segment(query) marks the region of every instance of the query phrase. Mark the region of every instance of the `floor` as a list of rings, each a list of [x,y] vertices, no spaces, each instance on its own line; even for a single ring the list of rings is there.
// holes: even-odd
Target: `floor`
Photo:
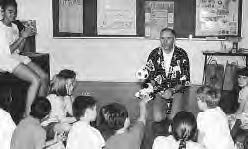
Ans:
[[[128,110],[131,120],[135,120],[138,116],[138,104],[139,100],[134,97],[134,95],[140,88],[140,84],[135,82],[109,82],[88,81],[84,82],[79,82],[74,92],[75,96],[88,94],[92,96],[97,100],[98,100],[98,108],[99,108],[103,105],[113,102],[116,102],[124,104]],[[185,92],[179,99],[180,100],[174,101],[178,103],[175,103],[177,111],[186,110],[184,111],[189,111],[195,114],[195,116],[198,114],[199,110],[196,101],[196,90],[198,89],[199,85],[191,85]],[[237,101],[236,96],[237,95],[232,92],[224,91],[221,100],[220,105],[222,108],[227,114],[232,113],[237,109]]]

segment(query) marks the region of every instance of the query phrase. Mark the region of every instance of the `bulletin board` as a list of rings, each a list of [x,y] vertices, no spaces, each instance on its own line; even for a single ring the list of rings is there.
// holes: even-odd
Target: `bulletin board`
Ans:
[[[53,36],[56,37],[144,37],[144,9],[143,5],[145,0],[53,0]],[[132,8],[128,9],[130,5]]]
[[[144,37],[150,39],[157,39],[159,30],[165,27],[173,28],[177,34],[177,38],[188,38],[190,34],[194,37],[204,37],[213,36],[222,38],[228,36],[241,36],[242,0],[53,0],[53,36],[56,37],[114,37]],[[222,24],[217,27],[213,27],[213,22],[208,22],[210,25],[207,30],[204,30],[205,27],[201,21],[205,17],[205,23],[207,17],[200,13],[207,4],[203,5],[200,5],[205,3],[214,3],[216,6],[213,5],[213,9],[206,9],[211,12],[217,8],[218,3],[228,4],[227,3],[235,2],[235,8],[226,7],[224,4],[222,9],[217,9],[214,15],[209,13],[209,20],[212,16],[212,20],[225,21],[230,21],[224,25]],[[155,9],[151,10],[152,4],[160,6],[163,6],[163,9]],[[234,16],[235,22],[231,22],[230,19],[222,19],[227,16]],[[219,31],[213,31],[217,28],[223,28]],[[151,21],[160,17],[160,20]],[[227,24],[229,24],[229,28],[227,30]],[[153,26],[153,30],[151,32],[151,26]],[[229,10],[233,10],[231,14]],[[68,23],[72,25],[68,27]],[[235,31],[233,31],[234,27],[235,25]],[[226,5],[231,6],[233,5]]]
[[[241,15],[241,11],[242,5],[241,0],[196,0],[196,22],[195,35],[198,36],[240,36]]]

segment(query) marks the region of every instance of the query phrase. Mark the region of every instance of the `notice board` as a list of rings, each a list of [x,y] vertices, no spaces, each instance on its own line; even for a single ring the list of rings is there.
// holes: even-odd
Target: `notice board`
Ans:
[[[119,1],[123,7],[128,8],[128,5],[126,5],[124,0],[53,0],[53,36],[56,37],[103,37],[147,37],[146,20],[147,9],[146,7],[147,2],[160,2],[169,3],[168,7],[169,6],[174,6],[169,8],[168,9],[166,18],[167,23],[162,22],[161,27],[169,27],[174,29],[177,34],[177,38],[188,38],[190,34],[194,37],[201,37],[214,36],[218,37],[235,36],[241,36],[242,0],[128,0],[125,2],[133,3],[132,10],[135,12],[128,14],[124,14],[128,11],[122,13],[122,7],[119,7],[116,14],[113,12],[115,11],[114,6],[118,7],[118,3],[115,2]],[[214,32],[214,34],[199,34],[199,26],[196,26],[199,21],[199,14],[196,14],[200,7],[196,4],[200,3],[209,2],[209,8],[211,4],[226,3],[229,1],[238,1],[238,7],[234,9],[237,14],[235,15],[237,20],[235,25],[237,26],[236,32],[225,34],[219,34],[219,32]],[[217,14],[227,14],[229,10],[221,9],[216,11],[215,16],[211,16],[213,20],[218,19],[225,16]],[[125,27],[136,25],[130,30],[124,30],[120,32],[114,30],[116,26],[125,28]],[[116,21],[114,26],[108,25],[109,21],[111,23],[108,19],[104,22],[105,17],[109,14],[110,18],[115,18],[113,22]],[[102,15],[100,11],[104,10],[106,15]],[[73,26],[66,27],[69,22]],[[121,22],[120,18],[124,16],[125,17]],[[100,21],[102,24],[102,26],[98,26]],[[104,5],[99,3],[105,1]],[[104,9],[99,9],[99,7],[104,7]],[[221,27],[225,27],[223,24]],[[127,17],[129,15],[132,17]],[[109,8],[113,7],[113,9]],[[63,6],[66,5],[67,7]]]

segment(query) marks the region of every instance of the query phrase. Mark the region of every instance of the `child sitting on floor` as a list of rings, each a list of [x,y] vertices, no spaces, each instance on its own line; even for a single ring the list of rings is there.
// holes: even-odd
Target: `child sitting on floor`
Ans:
[[[29,116],[25,118],[18,124],[16,129],[14,131],[11,141],[11,145],[10,149],[42,149],[56,144],[61,141],[56,137],[53,140],[46,142],[46,132],[41,126],[41,121],[45,118],[47,117],[50,112],[51,108],[51,106],[48,100],[44,97],[37,97],[34,101],[31,106],[31,111]]]
[[[73,103],[73,115],[77,118],[78,122],[74,123],[68,135],[66,149],[83,149],[81,148],[88,149],[101,149],[105,146],[105,142],[104,139],[101,134],[100,131],[90,125],[90,121],[91,122],[96,120],[97,113],[96,110],[96,101],[93,97],[89,96],[78,96]]]
[[[50,86],[49,93],[47,97],[48,99],[51,104],[51,111],[49,115],[48,119],[42,122],[42,126],[46,127],[47,133],[47,138],[48,140],[52,138],[56,132],[59,134],[67,134],[71,128],[71,124],[77,120],[72,116],[72,104],[71,93],[74,87],[74,84],[72,80],[76,78],[69,78],[69,76],[67,72],[70,70],[64,70],[54,76]]]
[[[238,84],[241,89],[239,93],[238,101],[239,103],[239,107],[237,111],[229,116],[229,120],[232,130],[231,132],[234,140],[238,143],[243,143],[246,136],[248,136],[248,68],[246,67],[242,68],[237,71],[238,79]]]
[[[107,109],[105,110],[109,112],[107,113],[106,114],[108,127],[113,130],[114,134],[107,140],[106,145],[106,149],[117,149],[115,148],[122,149],[139,149],[143,138],[146,119],[146,103],[151,99],[149,96],[145,96],[139,103],[139,107],[140,115],[136,122],[133,126],[130,127],[130,121],[128,115],[127,109],[123,105],[116,103],[112,107],[112,109]]]
[[[52,107],[50,115],[50,118],[55,118],[62,122],[71,123],[73,123],[76,119],[72,117],[72,99],[70,98],[72,90],[74,89],[74,83],[70,81],[69,80],[63,73],[59,73],[54,76],[50,86],[49,93],[47,97],[50,102]]]
[[[159,136],[155,138],[152,149],[162,149],[166,148],[171,149],[204,149],[204,145],[203,147],[201,144],[194,142],[194,138],[196,137],[197,131],[197,125],[196,120],[193,114],[190,112],[180,111],[182,112],[178,112],[173,119],[172,126],[172,135],[171,135],[167,137],[163,136]]]
[[[218,105],[219,105],[220,97],[220,93],[215,89],[209,86],[203,86],[197,89],[197,101],[200,111],[197,117],[197,123],[199,131],[198,138],[198,142],[204,145],[208,149],[234,149],[234,143],[231,136],[227,117],[226,115]]]

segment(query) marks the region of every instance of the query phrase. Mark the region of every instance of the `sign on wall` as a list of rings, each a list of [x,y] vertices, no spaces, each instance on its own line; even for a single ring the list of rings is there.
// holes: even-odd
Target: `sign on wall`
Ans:
[[[172,1],[146,1],[145,4],[145,37],[152,39],[157,39],[159,38],[161,29],[165,28],[166,27],[173,28],[174,26],[174,2]]]
[[[78,33],[83,33],[83,0],[59,0],[59,32],[63,32]]]
[[[198,36],[238,36],[239,34],[239,27],[241,22],[239,21],[241,20],[240,16],[241,10],[240,6],[241,0],[196,0],[196,22],[195,35]]]
[[[97,3],[97,31],[98,35],[136,35],[136,0],[98,0]]]

